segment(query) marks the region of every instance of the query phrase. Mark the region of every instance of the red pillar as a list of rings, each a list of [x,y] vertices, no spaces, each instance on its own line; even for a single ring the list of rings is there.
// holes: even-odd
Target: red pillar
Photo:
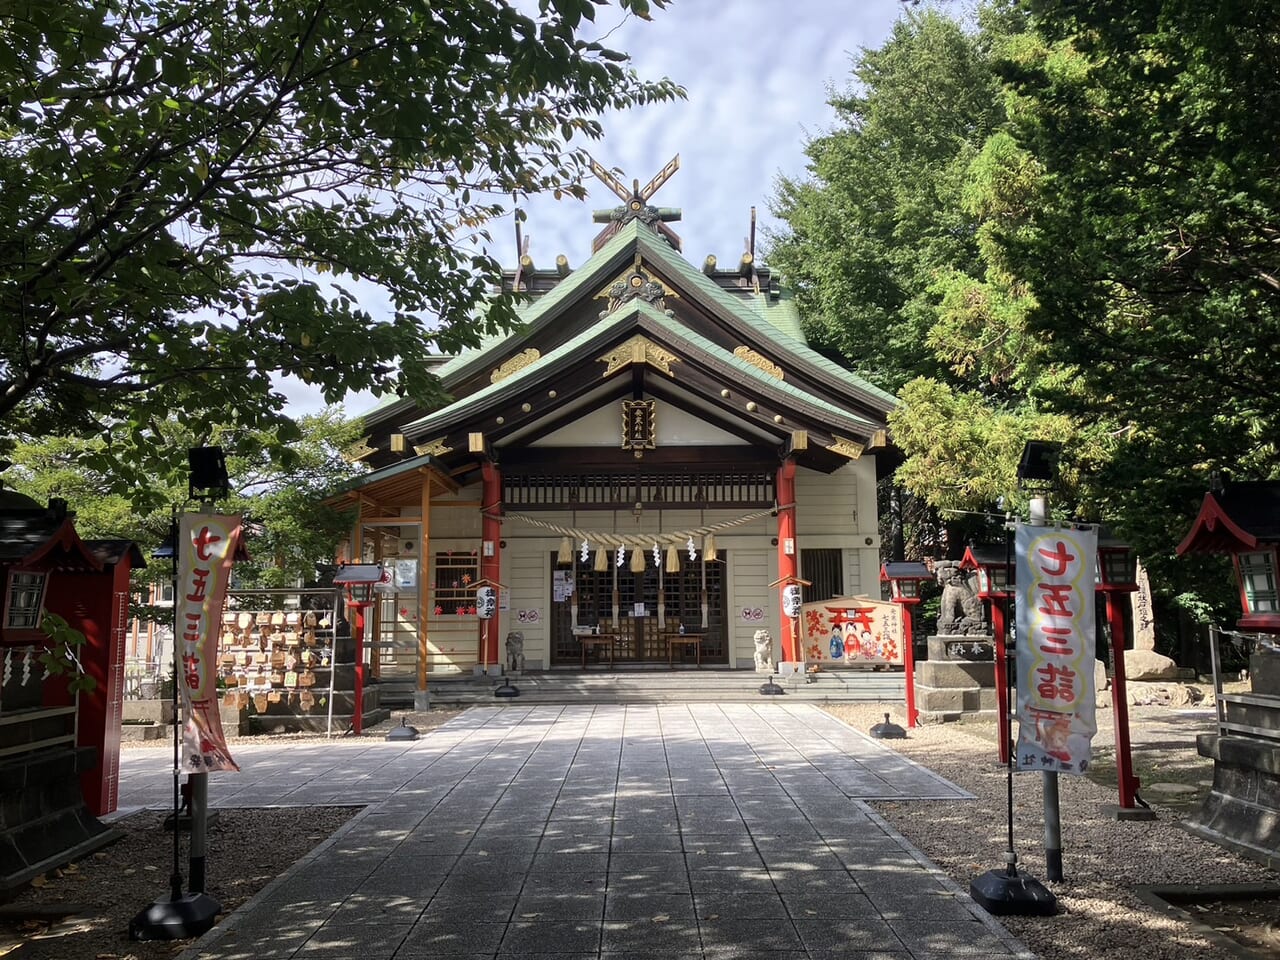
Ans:
[[[1011,745],[1009,690],[1007,664],[1005,611],[1000,598],[994,596],[991,601],[991,608],[994,639],[995,677],[997,700],[998,757],[1001,764],[1008,764]]]
[[[480,577],[494,584],[501,583],[501,549],[502,477],[498,466],[488,460],[481,463],[482,477],[482,545],[480,565]],[[480,621],[481,641],[484,645],[481,660],[491,666],[499,663],[497,628],[498,616],[490,621]]]
[[[914,646],[912,612],[912,606],[920,600],[905,599],[899,602],[903,620],[904,650],[905,696],[908,728],[915,728],[918,724],[918,715],[915,702],[914,677]]]
[[[133,546],[129,542],[118,556],[105,557],[102,573],[65,573],[51,578],[47,609],[67,619],[69,626],[82,632],[87,641],[76,651],[86,675],[95,680],[95,689],[79,694],[76,746],[95,748],[99,761],[96,767],[81,773],[81,789],[88,811],[96,817],[115,811],[118,801],[119,760],[125,675],[125,653]],[[76,701],[63,691],[57,697],[71,703]]]
[[[368,619],[367,613],[372,604],[353,601],[350,605],[353,612],[352,624],[354,655],[353,703],[352,728],[354,735],[361,736],[363,727],[363,692],[365,683],[364,642],[365,632]]]
[[[1105,591],[1106,611],[1111,633],[1111,649],[1113,661],[1113,674],[1112,691],[1119,803],[1120,809],[1131,809],[1135,807],[1135,798],[1141,782],[1133,775],[1129,731],[1124,654],[1126,646],[1126,634],[1123,613],[1115,599],[1115,591]]]
[[[793,459],[786,459],[778,468],[776,480],[776,495],[778,506],[778,524],[777,528],[778,548],[778,578],[783,582],[779,589],[779,607],[781,612],[782,604],[782,592],[785,588],[787,578],[799,578],[798,561],[798,547],[796,543],[796,526],[794,481],[796,465]],[[799,640],[797,634],[798,622],[781,613],[781,649],[783,661],[796,662],[801,661]]]

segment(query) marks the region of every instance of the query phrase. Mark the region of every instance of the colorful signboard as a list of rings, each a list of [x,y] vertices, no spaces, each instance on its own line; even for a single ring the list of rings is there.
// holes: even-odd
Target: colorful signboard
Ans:
[[[903,663],[903,626],[901,609],[897,604],[863,597],[834,599],[804,604],[801,608],[800,625],[803,653],[806,661],[830,667]]]
[[[175,621],[182,665],[178,680],[185,717],[181,771],[195,773],[239,769],[230,755],[221,724],[216,683],[218,675],[218,643],[223,605],[241,525],[239,515],[183,514],[180,521],[178,543],[178,579],[175,600]]]
[[[1016,762],[1018,769],[1083,774],[1090,764],[1092,738],[1096,730],[1093,678],[1096,642],[1094,604],[1097,546],[1097,530],[1021,525],[1016,528],[1017,678],[1017,714],[1019,722]]]

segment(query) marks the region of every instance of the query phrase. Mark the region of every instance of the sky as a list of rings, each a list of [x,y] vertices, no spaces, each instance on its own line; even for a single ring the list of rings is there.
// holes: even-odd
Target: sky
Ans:
[[[651,199],[655,206],[681,208],[683,219],[670,225],[682,239],[684,256],[697,265],[713,253],[723,267],[736,262],[745,248],[753,205],[758,213],[757,248],[763,228],[776,224],[767,213],[778,175],[801,179],[805,174],[805,143],[834,126],[835,114],[827,102],[833,92],[848,88],[853,58],[861,48],[880,47],[904,8],[898,0],[674,0],[666,9],[653,9],[651,22],[624,15],[616,5],[598,8],[595,38],[631,55],[633,68],[644,78],[668,77],[685,87],[688,99],[605,114],[605,138],[588,146],[593,157],[608,169],[620,168],[625,186],[637,178],[643,186],[677,153],[681,167]],[[575,268],[590,256],[592,239],[602,227],[591,222],[592,209],[608,209],[621,203],[603,183],[591,178],[587,202],[536,197],[523,204],[528,218],[523,228],[535,266],[548,269],[562,252]],[[509,218],[490,227],[499,261],[513,267],[516,260],[514,225]],[[281,383],[295,415],[317,409],[320,401],[297,381]],[[346,413],[356,415],[376,402],[368,395],[352,395],[345,402]]]

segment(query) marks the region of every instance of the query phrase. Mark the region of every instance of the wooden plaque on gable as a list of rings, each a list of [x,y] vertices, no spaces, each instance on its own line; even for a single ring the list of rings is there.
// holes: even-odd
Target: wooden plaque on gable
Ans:
[[[656,400],[652,399],[642,400],[622,400],[622,448],[638,451],[656,448]]]

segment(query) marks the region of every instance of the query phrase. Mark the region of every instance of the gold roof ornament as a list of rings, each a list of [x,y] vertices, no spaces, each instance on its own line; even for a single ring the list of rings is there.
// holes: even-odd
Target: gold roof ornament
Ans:
[[[784,380],[784,372],[780,366],[755,350],[744,345],[740,345],[733,350],[734,356],[758,368],[767,374],[780,380]]]
[[[438,457],[444,456],[451,452],[451,448],[444,443],[444,438],[442,437],[424,444],[414,446],[414,453],[420,456],[428,455]]]
[[[860,458],[864,449],[863,445],[853,440],[836,435],[834,438],[834,442],[825,448],[851,460],[856,460]]]
[[[349,462],[357,462],[377,452],[377,449],[369,444],[370,437],[366,436],[350,445],[343,453],[344,458]]]
[[[537,362],[541,356],[540,352],[535,348],[529,348],[511,357],[491,372],[491,383],[497,383],[502,381]]]
[[[614,349],[598,358],[598,362],[607,364],[603,375],[604,379],[632,364],[646,364],[667,375],[674,378],[671,366],[680,360],[679,356],[654,343],[643,335],[638,334]]]

